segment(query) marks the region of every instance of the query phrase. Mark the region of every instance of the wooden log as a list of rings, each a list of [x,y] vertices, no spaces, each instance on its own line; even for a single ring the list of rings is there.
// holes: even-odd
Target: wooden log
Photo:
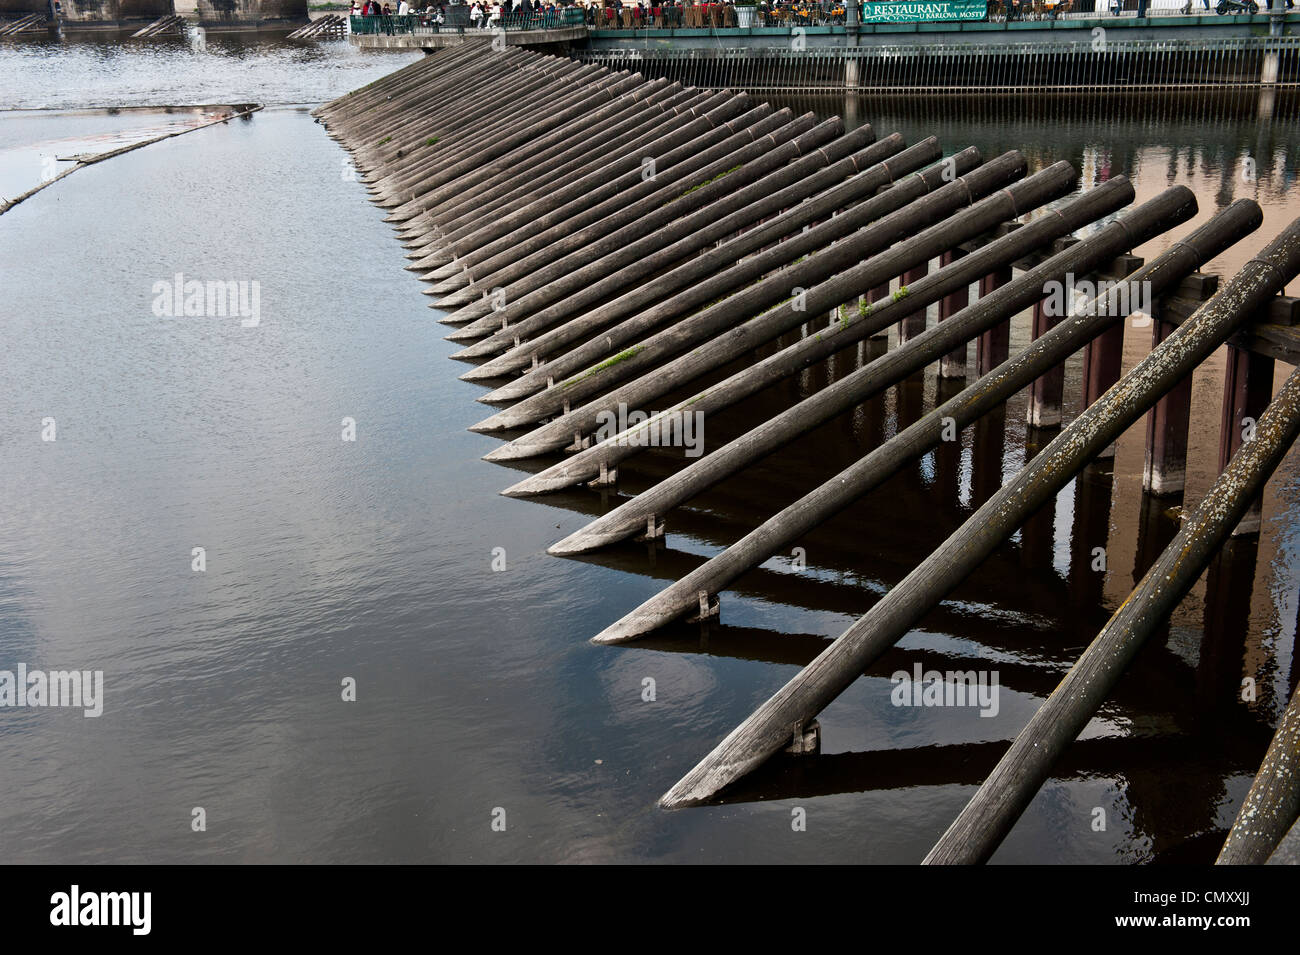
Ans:
[[[639,134],[673,118],[670,105],[703,100],[701,94],[692,94],[664,79],[638,86],[617,95],[587,116],[577,119],[539,142],[532,162],[557,166],[600,155],[596,150],[604,150],[605,159]],[[557,184],[550,176],[539,176],[532,166],[511,163],[500,178],[482,177],[476,182],[471,181],[437,207],[403,224],[402,237],[414,246],[412,231],[434,224],[445,234],[475,207],[494,214],[552,192]]]
[[[848,156],[859,151],[874,137],[868,127],[829,142],[840,124],[825,124],[755,160],[759,169],[747,184],[742,177],[710,201],[663,226],[626,241],[606,255],[576,268],[519,303],[523,319],[511,322],[503,309],[499,316],[507,326],[453,357],[469,357],[514,352],[514,359],[461,376],[470,381],[531,365],[534,353],[511,344],[554,328],[569,318],[652,276],[655,288],[664,288],[662,273],[679,264],[699,266],[700,251],[717,248],[719,243],[786,207],[783,203],[798,204],[824,187],[842,180],[855,164]],[[639,223],[631,233],[645,231]]]
[[[388,145],[394,158],[404,160],[401,166],[374,181],[381,204],[395,208],[385,221],[404,222],[454,193],[456,181],[480,172],[484,165],[500,161],[507,167],[512,158],[523,156],[548,134],[592,110],[594,104],[640,84],[640,78],[611,76],[589,71],[558,71],[554,73],[523,75],[515,82],[506,81],[502,97],[480,97],[481,110],[460,128],[468,154],[448,158],[446,144],[440,142],[426,145],[421,156],[408,157],[405,151],[428,139],[426,129],[415,119],[407,130],[387,134],[397,138]],[[511,97],[542,97],[556,101],[556,110],[521,114]],[[417,138],[423,132],[425,140]]]
[[[976,352],[976,372],[978,376],[984,376],[1007,359],[1009,352],[1010,318],[982,333],[977,341]],[[1010,282],[1012,278],[1012,270],[1010,266],[1004,266],[981,278],[979,284],[979,294],[981,298],[991,295],[994,291]]]
[[[809,430],[899,381],[945,354],[953,340],[968,340],[1036,299],[1046,282],[1097,261],[1105,260],[1134,235],[1157,235],[1173,222],[1190,214],[1195,207],[1188,192],[1178,188],[1130,213],[1120,224],[1095,235],[1086,247],[1060,253],[962,312],[873,363],[845,377],[607,513],[550,548],[552,554],[570,554],[590,550],[630,535],[651,514],[662,517],[667,511]],[[1131,197],[1131,188],[1117,177],[1107,194],[1088,193],[1089,202],[1076,201],[1055,211],[1054,217],[1042,217],[1025,230],[982,248],[961,265],[970,270],[953,278],[961,282],[981,274],[1000,245],[1014,256],[1017,246],[1032,247],[1042,244],[1040,237],[1058,218],[1066,229],[1074,227],[1075,219],[1104,215],[1109,201]],[[712,410],[716,403],[713,394],[726,393],[730,380],[682,403],[681,408]],[[638,447],[633,437],[625,433],[606,440],[602,464],[614,453],[621,462],[627,446]],[[595,448],[564,464],[591,468]],[[840,476],[835,486],[837,496],[859,483]],[[816,349],[818,343],[800,342],[787,351]],[[521,483],[555,479],[545,472]],[[814,359],[820,353],[813,351],[806,361],[785,363],[787,369]],[[751,375],[742,371],[732,378],[739,384]],[[757,366],[778,364],[781,356],[776,355]],[[598,642],[613,642],[608,630],[597,638]],[[1001,454],[995,456],[1001,486]],[[752,387],[731,396],[737,399],[753,391]],[[943,277],[937,272],[928,284],[937,284]],[[909,459],[894,459],[895,468]],[[926,282],[917,282],[918,295]]]
[[[1136,588],[1017,737],[1002,760],[924,860],[928,864],[967,864],[987,860],[1048,776],[1061,753],[1078,736],[1117,683],[1148,635],[1161,625],[1195,583],[1300,432],[1300,373],[1295,373],[1260,424],[1261,437],[1247,445],[1222,474]],[[1296,758],[1300,753],[1300,708],[1297,704],[1272,764],[1267,756],[1255,800],[1248,798],[1220,861],[1263,861],[1300,809],[1300,789]],[[1264,253],[1282,270],[1300,269],[1300,244],[1291,256],[1274,246]],[[1227,285],[1253,291],[1270,284],[1248,266]],[[1202,313],[1221,317],[1232,312],[1232,301],[1210,302]],[[1272,772],[1274,767],[1291,776],[1281,787]],[[1234,859],[1239,846],[1255,850]],[[1160,347],[1177,343],[1177,335]]]
[[[889,355],[837,381],[554,545],[550,552],[563,555],[592,549],[628,535],[649,514],[659,515],[789,441],[898,382],[941,357],[957,341],[968,340],[1036,298],[1054,270],[1061,274],[1128,234],[1115,229],[1076,256],[1049,261],[1011,287],[914,338]],[[1058,235],[1118,209],[1133,198],[1127,180],[1117,177],[1101,191],[1090,192],[1086,200],[1067,203],[1019,234],[1006,236],[942,270],[917,281],[905,296],[881,306],[866,316],[835,324],[684,400],[657,415],[670,420],[679,413],[710,415],[868,336],[874,328],[888,327],[894,316],[938,300],[952,288],[968,285],[990,265],[1012,260]],[[623,461],[643,446],[636,428],[611,436],[602,443],[504,491],[510,496],[543,487],[551,491],[606,464]],[[1170,213],[1180,215],[1191,206],[1188,195],[1178,191],[1130,216],[1131,231],[1154,234],[1152,223],[1168,224]],[[824,295],[816,288],[809,295],[819,302]],[[654,427],[654,418],[643,427]]]
[[[581,123],[601,115],[601,110],[615,104],[622,95],[646,88],[647,84],[638,77],[576,71],[566,74],[541,74],[519,79],[497,97],[468,98],[485,102],[482,114],[459,126],[467,148],[477,151],[473,158],[499,164],[487,167],[495,177],[505,173],[582,128]],[[385,175],[374,180],[378,193],[388,206],[396,206],[429,198],[446,198],[452,183],[484,170],[465,164],[465,156],[451,157],[441,138],[431,143],[423,118],[436,104],[422,105],[403,127],[389,133],[393,138],[393,155],[402,161],[389,164]],[[512,109],[511,98],[545,97],[552,103],[544,118]]]
[[[942,358],[940,365],[940,377],[944,379],[966,378],[966,345],[964,344]],[[942,299],[939,306],[939,322],[945,321],[965,308],[969,303],[969,286],[954,291]],[[946,267],[968,253],[959,249],[952,249],[945,252],[941,258],[941,267]]]
[[[442,257],[448,262],[456,260],[460,269],[471,269],[512,249],[522,249],[531,241],[540,246],[593,223],[656,190],[654,181],[644,179],[644,159],[654,160],[657,174],[676,176],[690,172],[698,155],[735,135],[736,130],[769,114],[770,109],[749,110],[745,100],[717,94],[698,106],[687,109],[681,125],[672,120],[666,133],[657,131],[650,141],[616,158],[610,163],[495,221],[485,222],[467,235],[449,235],[441,245]]]
[[[645,179],[648,159],[658,169],[690,155],[679,148],[692,141],[700,150],[730,134],[717,128],[715,113],[744,112],[740,103],[691,95],[670,98],[641,123],[608,144],[598,167],[565,183],[544,182],[543,190],[509,198],[493,210],[491,218],[474,215],[472,205],[467,211],[458,196],[409,221],[422,238],[408,238],[414,270],[429,269],[426,279],[432,281],[460,271],[469,275],[474,266],[544,230],[556,228],[576,217],[583,217],[581,223],[571,223],[570,229],[589,223],[596,207],[603,206],[606,213],[637,197],[629,193]],[[588,156],[583,169],[593,165]]]
[[[927,315],[926,308],[922,308],[900,320],[898,324],[900,343],[904,343],[924,332],[926,328]],[[926,276],[929,271],[929,263],[913,268],[900,275],[899,282],[900,290],[908,289]]]
[[[510,111],[505,100],[458,94],[454,87],[446,92],[457,105],[440,107],[424,99],[425,90],[417,90],[390,105],[391,109],[368,116],[365,129],[350,133],[358,144],[354,154],[371,172],[368,181],[379,204],[406,211],[405,196],[398,189],[403,175],[441,160],[441,166],[429,166],[427,175],[465,176],[464,157],[477,151],[513,151],[525,145],[520,135],[527,127],[527,120]],[[572,83],[577,92],[565,95],[565,113],[574,113],[574,97],[598,93],[615,83],[620,91],[633,88],[641,82],[638,77],[558,68],[554,65],[525,59],[521,67],[509,68],[510,78],[502,82],[510,89],[503,95],[556,97]],[[386,218],[397,223],[411,217],[394,213]],[[469,76],[482,75],[476,70],[469,70]],[[539,137],[550,128],[538,128]],[[430,144],[430,132],[439,133]]]
[[[1018,153],[1008,153],[874,222],[866,228],[625,351],[616,362],[604,362],[473,426],[470,430],[497,430],[539,419],[567,401],[586,400],[615,383],[632,378],[704,341],[673,368],[661,368],[652,381],[643,377],[577,409],[493,451],[488,459],[501,460],[554,451],[574,432],[590,433],[610,401],[625,401],[630,409],[727,361],[741,350],[753,347],[799,325],[813,315],[925,259],[952,234],[976,233],[1028,204],[1038,205],[1068,188],[1074,172],[1067,164],[1059,164],[1022,182],[1006,185],[1024,172],[1024,160]],[[816,305],[796,291],[812,287],[837,274],[844,294]],[[908,178],[906,188],[924,192],[943,174],[936,167]],[[861,205],[870,207],[895,201],[893,189]],[[1001,186],[1007,188],[962,210],[967,204]],[[717,333],[755,315],[723,339]],[[911,234],[911,241],[893,245]],[[904,183],[896,187],[903,196]]]
[[[560,273],[571,263],[586,263],[616,250],[631,237],[638,238],[707,203],[733,185],[745,184],[758,172],[755,159],[811,131],[816,125],[811,113],[792,120],[787,109],[761,116],[762,108],[738,119],[736,124],[752,122],[704,151],[692,154],[668,174],[641,180],[623,195],[614,197],[615,209],[588,223],[594,213],[583,214],[517,245],[514,250],[483,261],[472,269],[474,278],[469,287],[434,303],[442,309],[460,306],[450,317],[478,318],[492,311],[492,305],[477,300],[481,294],[502,287],[507,301],[506,321],[516,320],[525,296],[547,287],[549,278]],[[588,221],[581,229],[573,226]]]
[[[509,305],[501,315],[509,325],[517,322],[520,316],[552,302],[557,292],[553,277],[569,278],[572,269],[624,251],[629,242],[662,230],[666,225],[754,182],[775,167],[786,164],[805,150],[824,145],[841,133],[842,125],[837,118],[817,125],[811,113],[792,119],[786,109],[763,118],[689,161],[679,171],[683,174],[645,178],[648,194],[585,228],[565,235],[548,245],[535,248],[531,240],[517,251],[526,255],[504,255],[480,263],[468,288],[436,301],[436,308],[458,307],[449,318],[480,318],[492,310],[476,297],[492,289],[503,288]],[[484,325],[474,323],[448,337],[452,340],[467,340]]]
[[[1274,373],[1274,359],[1229,345],[1225,370],[1225,380],[1219,450],[1219,469],[1223,469],[1231,458],[1254,431],[1256,422],[1271,398]],[[1255,498],[1247,509],[1240,524],[1234,531],[1234,535],[1255,535],[1260,530],[1262,498]]]
[[[681,107],[703,101],[705,96],[684,90],[666,81],[620,97],[606,108],[610,115],[602,122],[594,122],[584,134],[570,136],[535,161],[550,168],[589,169],[597,161],[607,170],[611,157],[634,156],[641,158],[639,150],[657,131],[660,135],[689,121]],[[485,218],[506,216],[530,204],[548,199],[558,191],[555,178],[538,175],[534,167],[522,166],[511,177],[499,182],[485,180],[461,190],[436,208],[411,221],[426,234],[436,229],[435,237],[423,243],[407,239],[412,248],[407,257],[417,260],[428,257],[430,247],[457,240],[482,228]]]
[[[1114,387],[1083,412],[936,551],[888,593],[814,661],[735,730],[661,799],[661,805],[673,807],[701,803],[763,762],[785,744],[791,728],[812,719],[974,568],[1028,516],[1059,490],[1077,470],[1107,446],[1162,395],[1234,332],[1263,300],[1277,293],[1300,269],[1300,223],[1293,223],[1259,256],[1251,260],[1223,290],[1159,348],[1138,363],[1121,386]]]
[[[1269,856],[1267,864],[1274,865],[1300,865],[1300,820],[1298,820],[1279,843],[1273,853]]]
[[[502,168],[490,170],[491,174],[463,177],[437,201],[420,202],[424,211],[402,224],[402,238],[415,249],[435,245],[434,238],[421,238],[435,225],[440,235],[451,235],[463,227],[468,235],[477,227],[467,219],[476,207],[484,216],[505,214],[554,193],[559,186],[553,177],[537,175],[537,166],[544,164],[551,168],[589,168],[562,164],[602,160],[606,163],[629,143],[634,143],[657,128],[660,136],[689,122],[692,117],[679,107],[706,102],[706,96],[679,90],[675,84],[651,83],[624,90],[610,90],[611,98],[604,105],[539,139],[532,149],[498,161]],[[412,194],[421,186],[418,177],[406,189]]]
[[[912,172],[941,155],[938,142],[932,138],[888,158],[884,158],[842,184],[793,207],[758,228],[683,266],[669,277],[661,276],[641,285],[607,305],[575,320],[577,327],[544,334],[530,344],[540,353],[555,354],[536,369],[480,398],[488,403],[524,398],[600,362],[699,307],[710,304],[872,222],[920,192],[930,180],[923,175],[914,193],[906,188],[888,199],[854,204],[875,191],[875,183]],[[979,165],[979,155],[973,148],[953,157],[961,175]],[[676,291],[654,305],[660,281]],[[564,352],[563,346],[585,333],[594,336],[579,346]],[[628,315],[616,325],[595,334],[610,316]],[[767,246],[753,255],[744,254],[759,242]],[[837,209],[844,210],[842,215],[830,215]]]
[[[519,399],[546,387],[546,382],[591,364],[696,306],[713,301],[770,271],[771,264],[785,254],[784,264],[795,259],[794,246],[774,241],[793,233],[863,192],[860,182],[897,173],[897,167],[923,163],[920,153],[912,160],[896,154],[902,139],[896,135],[818,170],[789,168],[776,178],[763,178],[721,203],[716,203],[671,226],[674,233],[688,233],[668,246],[645,255],[553,307],[512,326],[524,341],[460,376],[464,380],[484,380],[527,368],[534,369],[480,400],[488,402]],[[835,155],[839,150],[828,147],[815,153]],[[731,205],[742,205],[730,214],[722,214]],[[602,304],[583,310],[593,300]]]

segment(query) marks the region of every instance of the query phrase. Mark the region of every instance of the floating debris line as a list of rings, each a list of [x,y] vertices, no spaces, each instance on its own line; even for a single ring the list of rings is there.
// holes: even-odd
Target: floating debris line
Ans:
[[[11,199],[0,197],[0,216],[17,205],[82,168],[102,162],[147,146],[238,118],[247,118],[264,107],[256,104],[244,104],[239,106],[219,107],[228,111],[219,117],[201,123],[95,154],[83,154],[73,157],[58,157],[59,161],[71,163],[68,168],[44,180],[38,185]]]
[[[1198,212],[1192,191],[1177,185],[1140,204],[1123,176],[1081,192],[1069,162],[1034,170],[1017,150],[996,157],[875,131],[773,108],[734,91],[708,91],[485,41],[443,50],[316,110],[329,133],[350,151],[375,202],[384,207],[459,350],[452,357],[474,364],[460,377],[492,387],[479,400],[498,408],[471,429],[507,438],[487,460],[528,462],[564,451],[568,455],[503,489],[517,498],[617,483],[619,464],[665,442],[683,444],[683,466],[551,546],[552,554],[583,554],[632,537],[655,540],[672,510],[930,365],[967,386],[592,638],[598,644],[635,642],[678,620],[715,617],[719,593],[976,420],[1028,388],[1030,424],[1058,428],[1064,419],[1064,361],[1083,351],[1082,411],[930,555],[666,792],[660,805],[678,807],[713,802],[777,753],[818,750],[816,716],[1090,463],[1113,455],[1116,438],[1148,414],[1144,491],[1156,498],[1184,491],[1192,372],[1222,344],[1230,347],[1220,440],[1221,477],[1131,595],[1020,734],[926,862],[977,862],[988,858],[1112,689],[1144,641],[1180,602],[1229,537],[1258,531],[1260,491],[1300,432],[1300,378],[1293,376],[1270,403],[1273,362],[1300,363],[1300,303],[1281,293],[1300,270],[1300,222],[1290,225],[1223,286],[1197,269],[1260,227],[1262,212],[1252,200],[1237,201],[1145,263],[1132,250],[1185,226]],[[1224,852],[1223,861],[1266,860],[1300,813],[1293,702]],[[828,359],[867,347],[867,361],[720,446],[685,447],[691,425]],[[1130,319],[1152,329],[1151,353],[1121,377],[1123,331]],[[1009,323],[1028,309],[1033,313],[1033,343],[1011,356]]]

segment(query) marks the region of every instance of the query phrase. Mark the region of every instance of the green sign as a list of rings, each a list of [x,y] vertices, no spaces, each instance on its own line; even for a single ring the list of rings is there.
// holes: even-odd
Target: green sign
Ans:
[[[898,0],[898,2],[867,2],[863,4],[862,22],[869,23],[976,20],[985,20],[987,9],[986,0]]]

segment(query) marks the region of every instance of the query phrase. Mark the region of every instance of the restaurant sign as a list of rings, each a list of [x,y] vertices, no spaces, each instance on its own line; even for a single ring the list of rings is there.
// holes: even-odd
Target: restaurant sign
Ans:
[[[986,0],[897,0],[897,2],[867,2],[863,4],[862,22],[869,23],[975,20],[984,20],[987,10]]]

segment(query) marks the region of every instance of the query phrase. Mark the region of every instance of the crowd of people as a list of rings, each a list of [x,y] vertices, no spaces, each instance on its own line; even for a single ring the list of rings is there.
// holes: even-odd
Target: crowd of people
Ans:
[[[565,11],[581,11],[583,20],[591,27],[615,27],[625,24],[629,17],[635,26],[651,25],[683,26],[686,7],[698,7],[710,13],[721,13],[734,6],[731,2],[697,4],[674,0],[579,0],[504,0],[499,2],[472,0],[468,5],[469,26],[476,29],[493,29],[506,18],[525,19],[560,15]],[[781,3],[762,0],[753,4],[758,14],[775,16],[780,9],[787,18],[799,23],[843,23],[846,17],[846,5],[840,0],[821,2],[810,0]],[[378,0],[352,0],[350,14],[361,17],[420,16],[425,22],[440,24],[448,22],[447,3],[431,4],[398,0],[396,5]]]
[[[515,21],[564,15],[566,11],[578,11],[588,26],[599,28],[702,25],[686,23],[685,10],[702,11],[703,25],[734,24],[734,2],[689,3],[680,0],[522,0],[468,0],[468,26],[477,29],[491,30],[507,19]],[[847,18],[846,0],[756,0],[748,5],[754,8],[757,24],[807,25],[844,24]],[[418,16],[427,24],[442,24],[449,21],[448,2],[421,5],[420,0],[397,0],[396,4],[379,0],[351,0],[351,16]],[[988,0],[988,19],[1015,20],[1055,16],[1082,5],[1076,0]],[[1087,10],[1121,15],[1133,4],[1124,0],[1094,0]],[[1214,0],[1186,0],[1181,13],[1193,12],[1199,3],[1208,13]],[[1137,0],[1137,16],[1143,16],[1152,0]],[[1294,0],[1284,0],[1287,10],[1294,8]],[[1270,5],[1270,0],[1259,0],[1260,9]]]

